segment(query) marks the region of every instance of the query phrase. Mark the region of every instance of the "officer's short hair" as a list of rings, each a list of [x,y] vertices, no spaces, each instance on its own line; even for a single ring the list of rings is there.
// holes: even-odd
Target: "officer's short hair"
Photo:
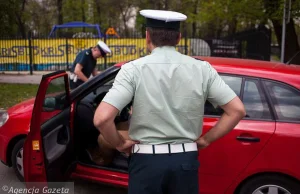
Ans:
[[[146,30],[148,31],[152,44],[157,47],[164,46],[176,46],[178,42],[177,42],[180,35],[180,32],[178,31],[170,30],[162,28],[155,28],[147,27]]]

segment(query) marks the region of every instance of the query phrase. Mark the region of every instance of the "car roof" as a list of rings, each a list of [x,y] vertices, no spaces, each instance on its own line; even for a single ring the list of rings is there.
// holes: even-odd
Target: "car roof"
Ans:
[[[274,62],[255,60],[243,59],[229,58],[215,57],[211,57],[193,56],[197,59],[206,61],[210,63],[219,73],[223,73],[240,75],[270,79],[287,83],[296,87],[300,89],[300,66],[296,65],[288,65],[278,62]],[[115,66],[120,67],[127,62],[123,62],[115,65]]]

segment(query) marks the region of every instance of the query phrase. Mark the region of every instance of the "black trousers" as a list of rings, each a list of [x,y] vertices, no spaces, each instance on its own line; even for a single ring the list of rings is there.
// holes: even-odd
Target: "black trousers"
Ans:
[[[198,156],[198,152],[184,152],[186,153],[162,154],[133,154],[129,161],[129,183],[128,194],[199,194],[198,171],[199,165]]]

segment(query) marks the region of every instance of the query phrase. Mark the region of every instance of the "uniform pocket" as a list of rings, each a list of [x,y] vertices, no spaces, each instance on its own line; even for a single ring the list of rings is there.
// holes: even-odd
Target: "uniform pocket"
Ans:
[[[198,169],[200,165],[201,164],[197,161],[193,161],[193,162],[181,164],[181,169],[179,174],[178,172],[179,180],[178,184],[184,185],[184,186],[181,193],[198,194],[199,192],[199,173]]]

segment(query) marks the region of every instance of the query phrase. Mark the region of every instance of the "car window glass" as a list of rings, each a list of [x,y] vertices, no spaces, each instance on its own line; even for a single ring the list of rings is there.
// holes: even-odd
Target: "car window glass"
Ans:
[[[58,77],[60,78],[53,79],[49,84],[47,89],[43,107],[45,112],[49,112],[63,109],[66,104],[66,91],[64,77]]]
[[[58,96],[66,93],[65,88],[65,86],[64,77],[60,77],[52,80],[51,81],[48,86],[46,93],[46,97],[49,96]]]
[[[60,113],[68,104],[68,102],[66,98],[66,94],[65,81],[64,77],[60,77],[53,79],[49,84],[46,93],[46,94],[43,105],[42,119],[42,123],[52,117]]]
[[[229,76],[221,75],[221,77],[227,85],[229,85],[230,88],[239,96],[240,96],[241,89],[242,83],[242,79],[241,77],[237,77]]]
[[[240,96],[242,83],[242,78],[240,77],[224,75],[221,75],[221,77],[228,86],[239,96]],[[213,106],[209,101],[206,101],[205,105],[205,109],[204,114],[207,115],[215,115],[219,116],[223,114],[223,110],[220,108],[219,107],[215,108]]]
[[[94,105],[94,106],[98,106],[99,104],[102,100],[106,94],[112,86],[115,79],[114,80],[114,77],[105,82],[105,83],[94,90],[92,91],[84,97],[81,101],[90,103]]]
[[[263,92],[261,91],[257,80],[246,80],[245,83],[243,97],[243,101],[246,111],[246,117],[248,118],[261,119],[271,119],[271,115],[270,110],[266,101],[266,99]]]
[[[275,108],[276,114],[277,112],[278,119],[282,120],[293,121],[300,121],[300,92],[293,88],[283,84],[267,81],[265,83],[271,97],[272,102]]]

